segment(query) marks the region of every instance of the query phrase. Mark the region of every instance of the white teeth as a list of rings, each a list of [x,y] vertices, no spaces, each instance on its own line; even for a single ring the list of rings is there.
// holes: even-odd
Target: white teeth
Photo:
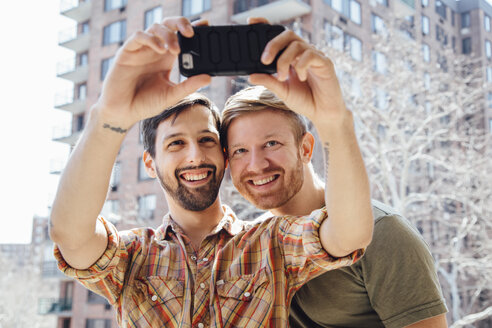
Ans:
[[[205,179],[207,177],[207,173],[202,173],[204,174],[184,174],[183,177],[188,181],[195,181]]]
[[[253,180],[253,184],[257,186],[259,185],[263,185],[272,181],[275,179],[275,176],[272,176],[264,179],[258,180]]]

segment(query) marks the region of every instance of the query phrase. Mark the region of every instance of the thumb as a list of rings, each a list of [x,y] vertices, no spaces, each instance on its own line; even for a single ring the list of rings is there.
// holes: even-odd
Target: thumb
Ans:
[[[267,74],[251,74],[249,78],[249,83],[256,85],[261,85],[272,91],[275,95],[281,99],[284,99],[287,94],[287,88],[285,82],[281,82],[276,78],[271,75]]]
[[[172,99],[177,99],[179,100],[187,96],[196,91],[200,88],[210,84],[211,80],[211,76],[204,74],[193,76],[178,84],[173,87],[170,95]]]

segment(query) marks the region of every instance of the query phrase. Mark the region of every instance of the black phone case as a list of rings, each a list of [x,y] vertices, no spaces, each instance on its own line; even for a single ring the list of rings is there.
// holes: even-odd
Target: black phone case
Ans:
[[[286,29],[280,25],[257,24],[247,25],[207,26],[198,26],[194,27],[194,36],[191,38],[187,38],[178,33],[178,40],[180,45],[181,51],[179,55],[179,67],[181,75],[188,77],[200,74],[208,74],[214,76],[247,75],[254,73],[266,73],[271,74],[276,72],[276,64],[277,58],[269,65],[263,65],[260,60],[261,55],[267,43],[276,36]]]

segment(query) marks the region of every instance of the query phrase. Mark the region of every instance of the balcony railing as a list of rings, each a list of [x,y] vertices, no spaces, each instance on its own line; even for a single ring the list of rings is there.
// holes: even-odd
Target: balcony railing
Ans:
[[[54,104],[56,108],[67,111],[75,115],[79,114],[85,111],[86,101],[85,97],[77,99],[74,96],[73,88],[65,91],[56,94],[55,97]]]
[[[312,11],[308,0],[297,0],[235,0],[233,9],[234,15],[230,18],[237,23],[246,23],[247,17],[265,17],[272,23],[276,23],[289,20],[307,14]]]
[[[91,1],[87,0],[86,1],[74,0],[62,0],[60,4],[60,13],[65,16],[75,20],[78,22],[82,22],[87,20],[90,18],[91,10]]]
[[[57,76],[71,81],[76,84],[86,81],[88,77],[88,64],[82,65],[76,65],[75,59],[67,59],[69,60],[62,61],[57,64]]]
[[[60,271],[57,268],[57,262],[55,261],[51,261],[47,262],[44,262],[42,268],[42,272],[43,276],[50,277],[54,275],[50,273],[55,273]],[[50,161],[50,174],[55,174],[53,175],[59,174],[63,171],[65,164],[65,162],[61,160],[57,160],[53,159],[51,160]]]
[[[88,50],[90,45],[90,33],[87,31],[79,34],[76,26],[60,31],[59,34],[59,45],[69,49],[73,50],[77,53],[83,52]]]
[[[59,126],[53,128],[52,140],[55,141],[67,144],[73,146],[75,145],[82,132],[82,129],[77,130],[72,132],[71,128],[67,126]]]
[[[58,314],[62,312],[72,311],[72,299],[50,298],[41,298],[38,302],[38,313],[42,315],[53,314]]]

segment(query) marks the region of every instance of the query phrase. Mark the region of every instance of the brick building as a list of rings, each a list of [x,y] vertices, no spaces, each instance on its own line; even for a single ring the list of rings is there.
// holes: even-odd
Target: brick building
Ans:
[[[73,146],[81,134],[90,109],[99,96],[103,80],[112,62],[115,53],[129,35],[138,30],[143,29],[167,16],[183,15],[191,19],[206,18],[214,25],[240,23],[245,23],[248,16],[263,16],[275,23],[282,23],[315,43],[325,41],[333,47],[349,52],[354,61],[364,62],[377,68],[379,62],[386,60],[383,54],[373,54],[371,35],[385,28],[384,20],[391,14],[407,20],[406,28],[415,40],[422,44],[422,61],[440,63],[444,60],[440,53],[443,48],[450,48],[457,52],[481,58],[484,86],[483,124],[492,130],[492,63],[492,37],[491,26],[492,8],[486,0],[280,0],[185,0],[179,1],[137,0],[61,0],[61,14],[76,21],[75,27],[60,33],[60,46],[73,50],[74,57],[59,64],[57,73],[59,77],[73,82],[73,88],[56,95],[56,108],[72,113],[72,126],[56,132],[54,140]],[[141,159],[143,148],[139,134],[139,126],[134,126],[129,132],[122,146],[113,171],[110,191],[103,212],[121,228],[132,226],[157,226],[167,210],[165,199],[158,183],[147,178]],[[60,299],[51,314],[58,315],[58,328],[78,327],[95,328],[116,327],[113,312],[106,302],[70,280],[60,279]],[[229,95],[245,85],[245,79],[240,77],[215,77],[209,87],[202,90],[221,107]],[[179,73],[175,70],[172,76],[178,81]]]

